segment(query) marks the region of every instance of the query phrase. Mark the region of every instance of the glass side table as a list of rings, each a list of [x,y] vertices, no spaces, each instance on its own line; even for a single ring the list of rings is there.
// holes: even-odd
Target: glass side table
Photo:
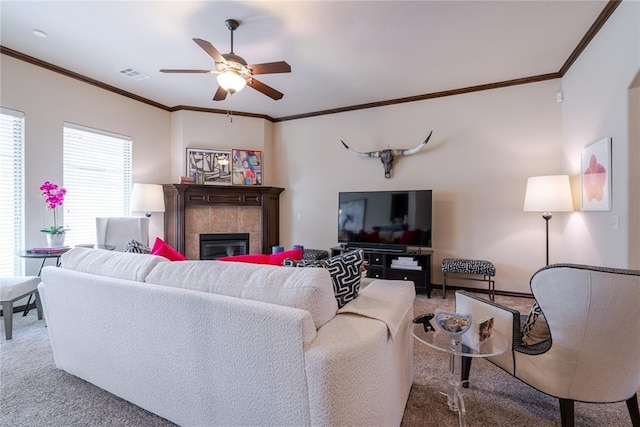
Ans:
[[[466,411],[462,387],[463,383],[462,361],[463,357],[486,357],[498,355],[504,353],[508,347],[507,339],[494,329],[490,337],[477,344],[475,333],[472,328],[464,334],[457,336],[450,335],[435,326],[435,319],[433,319],[431,328],[422,323],[414,323],[412,335],[421,343],[430,347],[450,354],[449,378],[446,395],[449,409],[458,413],[460,427],[465,425]]]

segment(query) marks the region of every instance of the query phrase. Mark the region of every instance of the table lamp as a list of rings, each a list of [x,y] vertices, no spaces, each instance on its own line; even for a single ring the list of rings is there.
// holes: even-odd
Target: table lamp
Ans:
[[[546,265],[549,265],[549,221],[552,217],[552,212],[568,212],[573,211],[573,204],[569,179],[568,175],[553,175],[549,176],[540,176],[528,178],[523,211],[543,212],[542,216],[546,222]]]
[[[165,212],[164,194],[162,185],[154,184],[148,184],[134,183],[132,187],[131,196],[131,212],[145,212],[145,217],[150,217],[152,212]]]

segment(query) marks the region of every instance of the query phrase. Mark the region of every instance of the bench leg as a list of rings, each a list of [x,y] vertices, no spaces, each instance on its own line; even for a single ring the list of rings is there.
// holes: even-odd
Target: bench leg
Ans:
[[[12,332],[13,310],[13,301],[2,301],[2,307],[4,320],[5,332],[6,340],[12,340]]]
[[[486,276],[486,279],[489,285],[489,296],[491,301],[495,301],[495,281],[491,279],[491,276]]]
[[[447,277],[445,272],[445,276],[444,274],[443,278],[442,295],[442,299],[446,299],[446,283]]]

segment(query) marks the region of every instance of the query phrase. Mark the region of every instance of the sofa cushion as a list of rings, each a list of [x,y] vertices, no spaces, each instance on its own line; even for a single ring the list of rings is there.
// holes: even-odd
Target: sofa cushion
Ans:
[[[334,296],[331,278],[328,272],[322,269],[287,269],[274,266],[245,263],[215,261],[186,261],[178,263],[164,263],[159,265],[147,276],[146,283],[182,288],[259,301],[302,309],[310,313],[316,328],[319,328],[335,316],[338,307]]]
[[[256,254],[240,255],[223,257],[216,259],[219,261],[244,262],[258,264],[265,264],[281,266],[284,260],[288,258],[299,260],[301,260],[303,255],[303,248],[291,249],[293,250],[268,255],[264,254]]]
[[[304,260],[299,261],[288,259],[284,261],[283,265],[290,267],[317,267],[327,269],[330,273],[334,290],[334,294],[338,304],[338,308],[341,308],[349,302],[357,297],[359,292],[361,277],[361,268],[363,263],[364,255],[362,249],[357,251],[347,252],[328,259],[309,261]]]
[[[183,261],[187,259],[184,255],[176,250],[160,238],[156,238],[152,249],[151,250],[151,254],[161,256],[171,261]]]
[[[75,247],[61,256],[61,266],[64,268],[81,272],[114,278],[137,281],[143,281],[156,265],[163,263],[169,263],[167,259],[153,255],[141,254],[132,254],[123,252],[94,249],[79,247]]]

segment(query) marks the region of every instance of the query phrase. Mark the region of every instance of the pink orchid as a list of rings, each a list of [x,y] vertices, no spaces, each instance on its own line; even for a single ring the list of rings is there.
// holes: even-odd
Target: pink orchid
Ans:
[[[58,226],[57,221],[57,207],[62,205],[64,201],[64,197],[66,194],[66,189],[60,187],[56,184],[48,181],[45,181],[40,188],[42,192],[41,195],[49,209],[53,210],[54,218],[54,225],[46,228],[40,231],[56,234],[64,233],[66,231],[64,226]]]

